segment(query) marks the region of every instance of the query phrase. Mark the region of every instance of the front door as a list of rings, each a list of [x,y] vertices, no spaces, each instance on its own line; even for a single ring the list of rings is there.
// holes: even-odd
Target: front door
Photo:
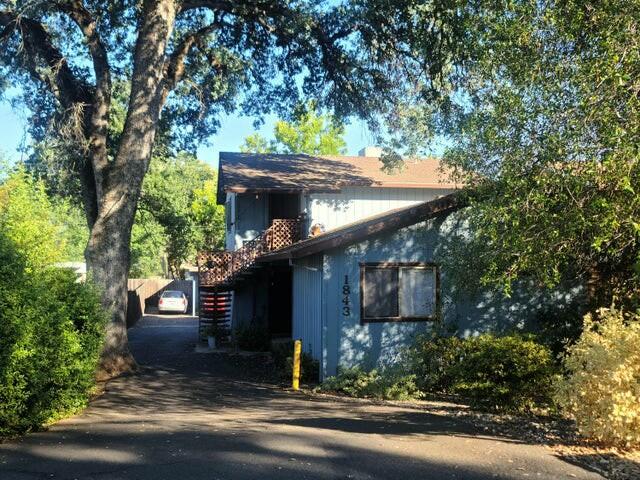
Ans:
[[[291,338],[292,334],[292,271],[290,266],[276,266],[272,268],[269,277],[269,292],[268,307],[269,329],[272,337]]]

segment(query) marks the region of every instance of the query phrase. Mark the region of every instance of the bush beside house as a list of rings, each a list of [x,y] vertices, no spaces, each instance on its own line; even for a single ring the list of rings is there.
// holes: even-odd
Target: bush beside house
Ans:
[[[552,382],[557,370],[551,351],[532,337],[515,334],[500,336],[484,334],[479,336],[462,339],[454,337],[419,338],[409,351],[410,367],[416,375],[420,390],[427,392],[439,392],[457,395],[469,400],[475,405],[495,410],[518,411],[528,411],[535,407],[548,407],[552,402]]]
[[[577,342],[568,348],[563,364],[566,374],[557,384],[556,400],[565,412],[574,418],[581,434],[602,444],[624,447],[640,447],[640,314],[626,314],[619,310],[613,309],[601,309],[596,317],[589,315],[585,317],[583,333]]]
[[[357,366],[349,368],[340,368],[337,376],[329,377],[321,386],[319,390],[338,393],[356,397],[395,400],[407,400],[418,399],[423,395],[416,385],[416,376],[412,374],[403,374],[400,368],[390,368],[379,371],[375,369],[366,371]]]
[[[422,336],[409,348],[401,365],[379,371],[366,372],[358,368],[342,369],[336,377],[332,377],[323,384],[323,389],[355,396],[394,399],[418,398],[427,394],[444,394],[455,395],[471,401],[474,405],[495,410],[512,411],[529,410],[537,406],[549,406],[551,402],[552,382],[556,369],[551,353],[548,348],[538,343],[531,337],[514,334],[500,337],[489,334],[463,339],[456,337]]]
[[[579,431],[584,437],[601,445],[631,448],[640,446],[640,314],[627,314],[613,308],[600,310],[596,318],[590,314],[585,317],[583,333],[576,342],[568,347],[560,365],[548,347],[536,341],[534,337],[515,334],[500,336],[488,334],[467,338],[432,336],[419,337],[400,363],[392,368],[366,371],[358,367],[340,369],[338,375],[328,378],[319,389],[357,397],[400,400],[415,399],[430,394],[454,395],[469,402],[474,406],[502,412],[528,412],[542,408],[555,412],[559,411],[575,420]]]
[[[23,171],[17,171],[0,185],[0,436],[28,431],[82,408],[87,402],[95,384],[95,372],[102,346],[106,317],[102,310],[98,294],[91,285],[78,283],[74,273],[51,266],[63,255],[61,238],[52,207],[41,185],[31,179]]]
[[[41,271],[36,275],[26,273],[24,261],[6,239],[0,236],[0,310],[2,318],[0,325],[0,436],[27,431],[80,409],[85,405],[95,384],[95,373],[102,344],[105,317],[101,309],[98,295],[89,285],[77,283],[73,273],[57,269]]]

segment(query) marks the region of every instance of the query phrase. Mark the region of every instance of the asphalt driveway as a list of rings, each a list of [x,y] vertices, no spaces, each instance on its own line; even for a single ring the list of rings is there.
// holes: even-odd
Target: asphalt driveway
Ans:
[[[104,395],[94,401],[82,415],[60,422],[49,430],[0,445],[0,479],[151,479],[155,480],[226,479],[485,479],[489,478],[508,479],[539,478],[546,479],[601,479],[598,475],[557,458],[550,449],[511,438],[488,436],[465,422],[445,414],[437,415],[407,407],[383,406],[308,397],[283,391],[271,382],[272,368],[261,358],[195,353],[196,320],[172,317],[149,317],[130,331],[132,349],[142,367],[139,373],[110,382]]]

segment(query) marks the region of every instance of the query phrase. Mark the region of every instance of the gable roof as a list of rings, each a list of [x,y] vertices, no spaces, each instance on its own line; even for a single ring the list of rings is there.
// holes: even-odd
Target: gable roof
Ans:
[[[380,187],[457,189],[462,185],[450,182],[447,173],[441,170],[439,161],[433,158],[415,161],[407,161],[403,170],[396,174],[389,174],[381,170],[382,163],[378,157],[350,156],[315,156],[303,154],[262,154],[221,152],[219,165],[218,202],[224,204],[224,192],[266,192],[270,191],[289,192],[306,191],[321,192],[336,191],[345,186],[365,186]]]
[[[463,197],[457,193],[453,193],[434,200],[378,214],[307,239],[280,250],[261,256],[257,260],[261,262],[300,258],[334,248],[359,242],[373,235],[396,230],[433,218],[451,213],[464,207],[466,203]]]

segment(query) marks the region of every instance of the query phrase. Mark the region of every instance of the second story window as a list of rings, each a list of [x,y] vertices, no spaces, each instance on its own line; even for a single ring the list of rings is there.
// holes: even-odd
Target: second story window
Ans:
[[[439,306],[439,271],[437,265],[425,263],[363,263],[361,267],[361,280],[360,284],[361,298],[361,322],[384,322],[436,320]]]

